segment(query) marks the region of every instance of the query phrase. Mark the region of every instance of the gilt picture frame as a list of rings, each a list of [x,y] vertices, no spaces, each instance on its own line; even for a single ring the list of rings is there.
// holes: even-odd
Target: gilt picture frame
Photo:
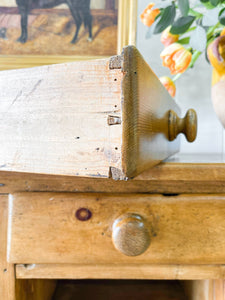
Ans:
[[[83,38],[88,37],[88,30],[87,26],[83,26],[83,31],[79,32],[80,37],[79,41],[70,46],[69,41],[69,35],[73,34],[71,29],[66,28],[71,24],[72,16],[66,11],[65,4],[61,10],[51,9],[34,9],[33,15],[27,18],[37,26],[32,30],[27,25],[27,40],[22,42],[19,40],[22,36],[22,15],[18,4],[9,9],[7,6],[7,0],[0,0],[0,70],[26,68],[43,65],[52,64],[82,60],[98,59],[107,57],[121,53],[123,46],[128,45],[136,45],[137,4],[137,0],[121,0],[115,1],[99,0],[99,2],[106,1],[111,6],[116,4],[116,8],[108,7],[105,15],[110,15],[114,20],[113,26],[110,27],[110,34],[111,40],[109,46],[101,47],[100,40],[100,33],[104,38],[104,34],[102,27],[105,31],[105,36],[109,36],[106,30],[109,30],[106,26],[101,26],[100,30],[96,30],[98,23],[98,19],[103,20],[101,17],[102,12],[95,11],[90,9],[91,14],[94,14],[93,21],[93,42],[89,43]],[[57,51],[57,40],[64,39],[68,42],[68,49],[75,49],[76,55],[71,51],[66,51],[65,55],[62,49],[61,54],[53,53],[47,53],[46,46],[51,50],[51,46],[48,43],[44,44],[47,39],[48,42],[47,34],[48,30],[52,28],[47,22],[45,27],[41,22],[50,15],[52,25],[54,18],[52,12],[59,11],[60,19],[60,24],[59,28],[54,27],[54,35],[52,40],[56,42],[52,45],[54,51]],[[87,45],[97,45],[95,49],[91,53],[87,53],[83,50],[79,51],[79,42],[86,51]],[[11,24],[10,17],[14,24],[17,19],[17,27],[9,28],[4,37],[4,29],[6,25]],[[40,45],[37,44],[38,42],[45,46],[44,53],[42,53]],[[37,32],[43,33],[41,37],[37,36]],[[4,2],[5,7],[1,7],[1,2]],[[22,2],[27,0],[18,0],[17,2]],[[30,52],[27,45],[30,45],[31,50]],[[46,12],[43,18],[42,11]],[[13,19],[12,20],[12,15],[17,17]],[[65,27],[60,25],[65,23]],[[75,28],[74,23],[71,27]],[[105,54],[102,50],[106,49]],[[65,50],[67,46],[65,41]],[[117,19],[115,21],[115,13]],[[67,35],[68,29],[70,33]],[[113,30],[116,31],[113,35]],[[6,45],[4,49],[4,42]],[[21,28],[18,28],[19,24]],[[63,28],[63,34],[61,28]],[[24,49],[27,51],[22,51]]]

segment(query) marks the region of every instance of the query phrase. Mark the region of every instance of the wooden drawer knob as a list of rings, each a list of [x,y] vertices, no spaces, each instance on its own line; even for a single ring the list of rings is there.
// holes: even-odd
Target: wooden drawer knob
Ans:
[[[179,133],[183,133],[186,137],[186,138],[189,142],[193,142],[196,138],[197,134],[197,116],[196,112],[192,109],[189,109],[186,114],[184,118],[179,118],[175,112],[171,110],[170,109],[169,116],[169,140],[172,141],[176,138]]]
[[[113,224],[112,233],[112,238],[115,248],[124,254],[128,256],[136,256],[141,254],[146,251],[150,244],[150,235],[148,227],[144,220],[140,215],[134,214],[125,214],[116,219]]]

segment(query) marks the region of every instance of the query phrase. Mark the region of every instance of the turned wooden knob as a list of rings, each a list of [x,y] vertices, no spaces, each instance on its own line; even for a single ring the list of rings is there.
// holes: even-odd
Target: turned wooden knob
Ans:
[[[197,116],[196,112],[192,109],[189,109],[186,114],[184,118],[179,118],[175,112],[171,110],[169,112],[169,140],[172,141],[176,138],[178,134],[183,133],[188,141],[192,142],[196,139],[197,133]]]
[[[113,222],[112,234],[112,238],[115,248],[124,254],[128,256],[136,256],[141,254],[146,251],[150,244],[150,236],[149,229],[143,218],[139,215],[135,214],[126,214],[121,216]]]

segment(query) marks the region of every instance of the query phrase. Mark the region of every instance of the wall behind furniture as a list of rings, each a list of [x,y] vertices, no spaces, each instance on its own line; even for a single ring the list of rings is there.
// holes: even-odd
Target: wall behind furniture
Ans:
[[[222,157],[223,153],[223,139],[224,131],[214,112],[210,97],[211,89],[211,67],[205,60],[204,55],[198,60],[194,69],[189,70],[176,81],[177,91],[175,101],[178,103],[182,110],[182,116],[188,108],[194,108],[198,115],[198,133],[197,140],[192,144],[187,142],[183,136],[181,140],[181,153],[215,153]],[[164,47],[160,41],[160,35],[154,35],[151,39],[146,39],[145,36],[148,28],[142,24],[139,17],[145,7],[149,4],[150,0],[138,0],[137,43],[137,47],[158,77],[165,75],[170,75],[169,69],[162,66],[162,61],[159,56]]]

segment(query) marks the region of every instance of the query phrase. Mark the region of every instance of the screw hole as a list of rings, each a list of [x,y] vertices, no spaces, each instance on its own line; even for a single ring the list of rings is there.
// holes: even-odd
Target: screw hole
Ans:
[[[4,269],[3,272],[6,273],[7,271],[7,269]]]
[[[117,105],[114,105],[115,108],[117,108]]]
[[[79,139],[81,138],[77,136],[76,138],[75,136],[75,139]]]
[[[115,78],[114,81],[117,81],[117,78]]]
[[[115,150],[118,150],[118,147],[115,147]]]

